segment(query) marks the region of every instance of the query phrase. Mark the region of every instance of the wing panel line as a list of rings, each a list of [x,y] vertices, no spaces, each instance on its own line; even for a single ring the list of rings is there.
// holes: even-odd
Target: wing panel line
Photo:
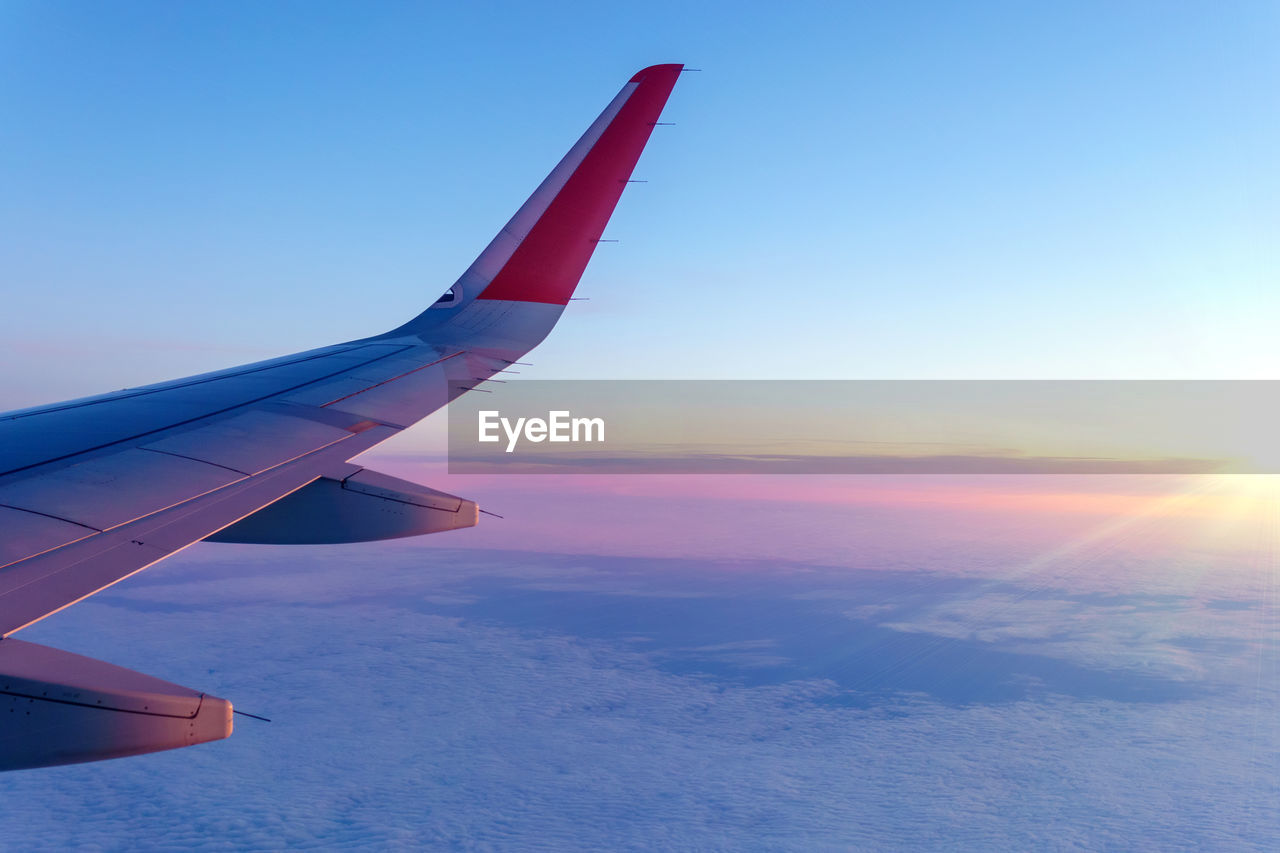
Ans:
[[[332,373],[258,397],[247,400],[225,408],[202,414],[103,444],[85,448],[59,456],[0,472],[0,477],[32,469],[110,447],[116,446],[182,426],[211,418],[291,393],[305,387],[343,374],[352,369],[353,365],[347,365]],[[367,365],[396,354],[404,350],[398,350],[393,353],[387,353],[363,364]]]
[[[270,471],[240,481],[156,513],[13,564],[0,574],[0,581],[8,579],[12,585],[0,592],[0,635],[8,636],[91,596],[182,550],[323,476],[323,471],[379,444],[397,432],[389,427],[374,427],[339,443],[321,448]],[[71,600],[62,601],[59,593],[57,607],[31,603],[26,606],[10,597],[28,588],[47,597],[56,591],[47,589],[51,580],[56,587],[61,576],[69,581],[82,580],[83,574],[68,576],[67,572],[98,560],[114,551],[124,554],[123,568],[107,569],[91,582],[92,590],[70,593]],[[73,558],[69,563],[40,566],[56,558],[61,550],[88,546],[91,542],[96,545],[91,552]],[[166,544],[162,533],[172,533],[179,528],[178,539]],[[317,465],[300,468],[304,461],[315,457]],[[11,576],[20,573],[30,575],[14,583]],[[215,515],[213,520],[202,519],[202,514]],[[225,506],[226,516],[216,513]],[[102,574],[111,578],[102,583]],[[127,554],[120,549],[132,548]],[[160,544],[153,543],[158,535]]]

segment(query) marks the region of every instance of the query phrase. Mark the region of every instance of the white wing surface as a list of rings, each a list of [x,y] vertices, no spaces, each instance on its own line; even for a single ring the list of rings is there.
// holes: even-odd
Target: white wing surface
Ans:
[[[232,369],[60,404],[0,414],[0,650],[0,769],[17,769],[137,754],[227,737],[232,729],[230,703],[101,662],[17,640],[8,636],[200,540],[275,543],[349,542],[407,536],[473,526],[478,518],[476,503],[362,468],[349,461],[508,367],[541,341],[563,313],[682,68],[659,64],[636,74],[461,278],[422,314],[390,333]]]

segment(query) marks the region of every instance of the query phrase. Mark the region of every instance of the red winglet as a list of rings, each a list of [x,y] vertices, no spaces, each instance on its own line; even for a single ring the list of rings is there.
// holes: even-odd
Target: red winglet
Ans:
[[[663,64],[642,69],[627,84],[635,89],[514,252],[477,299],[522,301],[565,305],[572,295],[682,69],[681,64]]]

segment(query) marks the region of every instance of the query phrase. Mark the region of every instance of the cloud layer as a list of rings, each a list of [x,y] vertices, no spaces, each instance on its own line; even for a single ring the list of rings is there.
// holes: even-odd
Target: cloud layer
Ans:
[[[1259,653],[1253,610],[1200,606],[1188,598],[1114,600],[925,572],[882,572],[545,555],[392,546],[379,549],[260,549],[207,546],[23,633],[24,638],[94,655],[223,696],[275,723],[238,719],[236,735],[224,742],[149,757],[0,776],[2,845],[17,849],[438,847],[468,849],[832,849],[854,847],[1265,847],[1278,833],[1275,658]],[[1153,629],[1153,614],[1202,613],[1181,632]]]

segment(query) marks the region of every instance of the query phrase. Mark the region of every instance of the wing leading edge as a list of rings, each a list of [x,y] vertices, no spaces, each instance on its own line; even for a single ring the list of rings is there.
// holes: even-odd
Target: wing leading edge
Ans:
[[[363,541],[474,526],[475,503],[367,470],[349,461],[508,367],[540,342],[563,313],[683,67],[659,64],[636,74],[446,295],[409,322],[385,334],[220,372],[0,415],[0,636],[0,703],[16,703],[28,713],[0,716],[0,770],[88,761],[212,740],[230,734],[230,704],[117,667],[7,638],[11,634],[199,541],[290,542]],[[181,714],[140,714],[129,704],[153,695],[180,696]],[[97,704],[68,701],[71,694],[108,698]]]

